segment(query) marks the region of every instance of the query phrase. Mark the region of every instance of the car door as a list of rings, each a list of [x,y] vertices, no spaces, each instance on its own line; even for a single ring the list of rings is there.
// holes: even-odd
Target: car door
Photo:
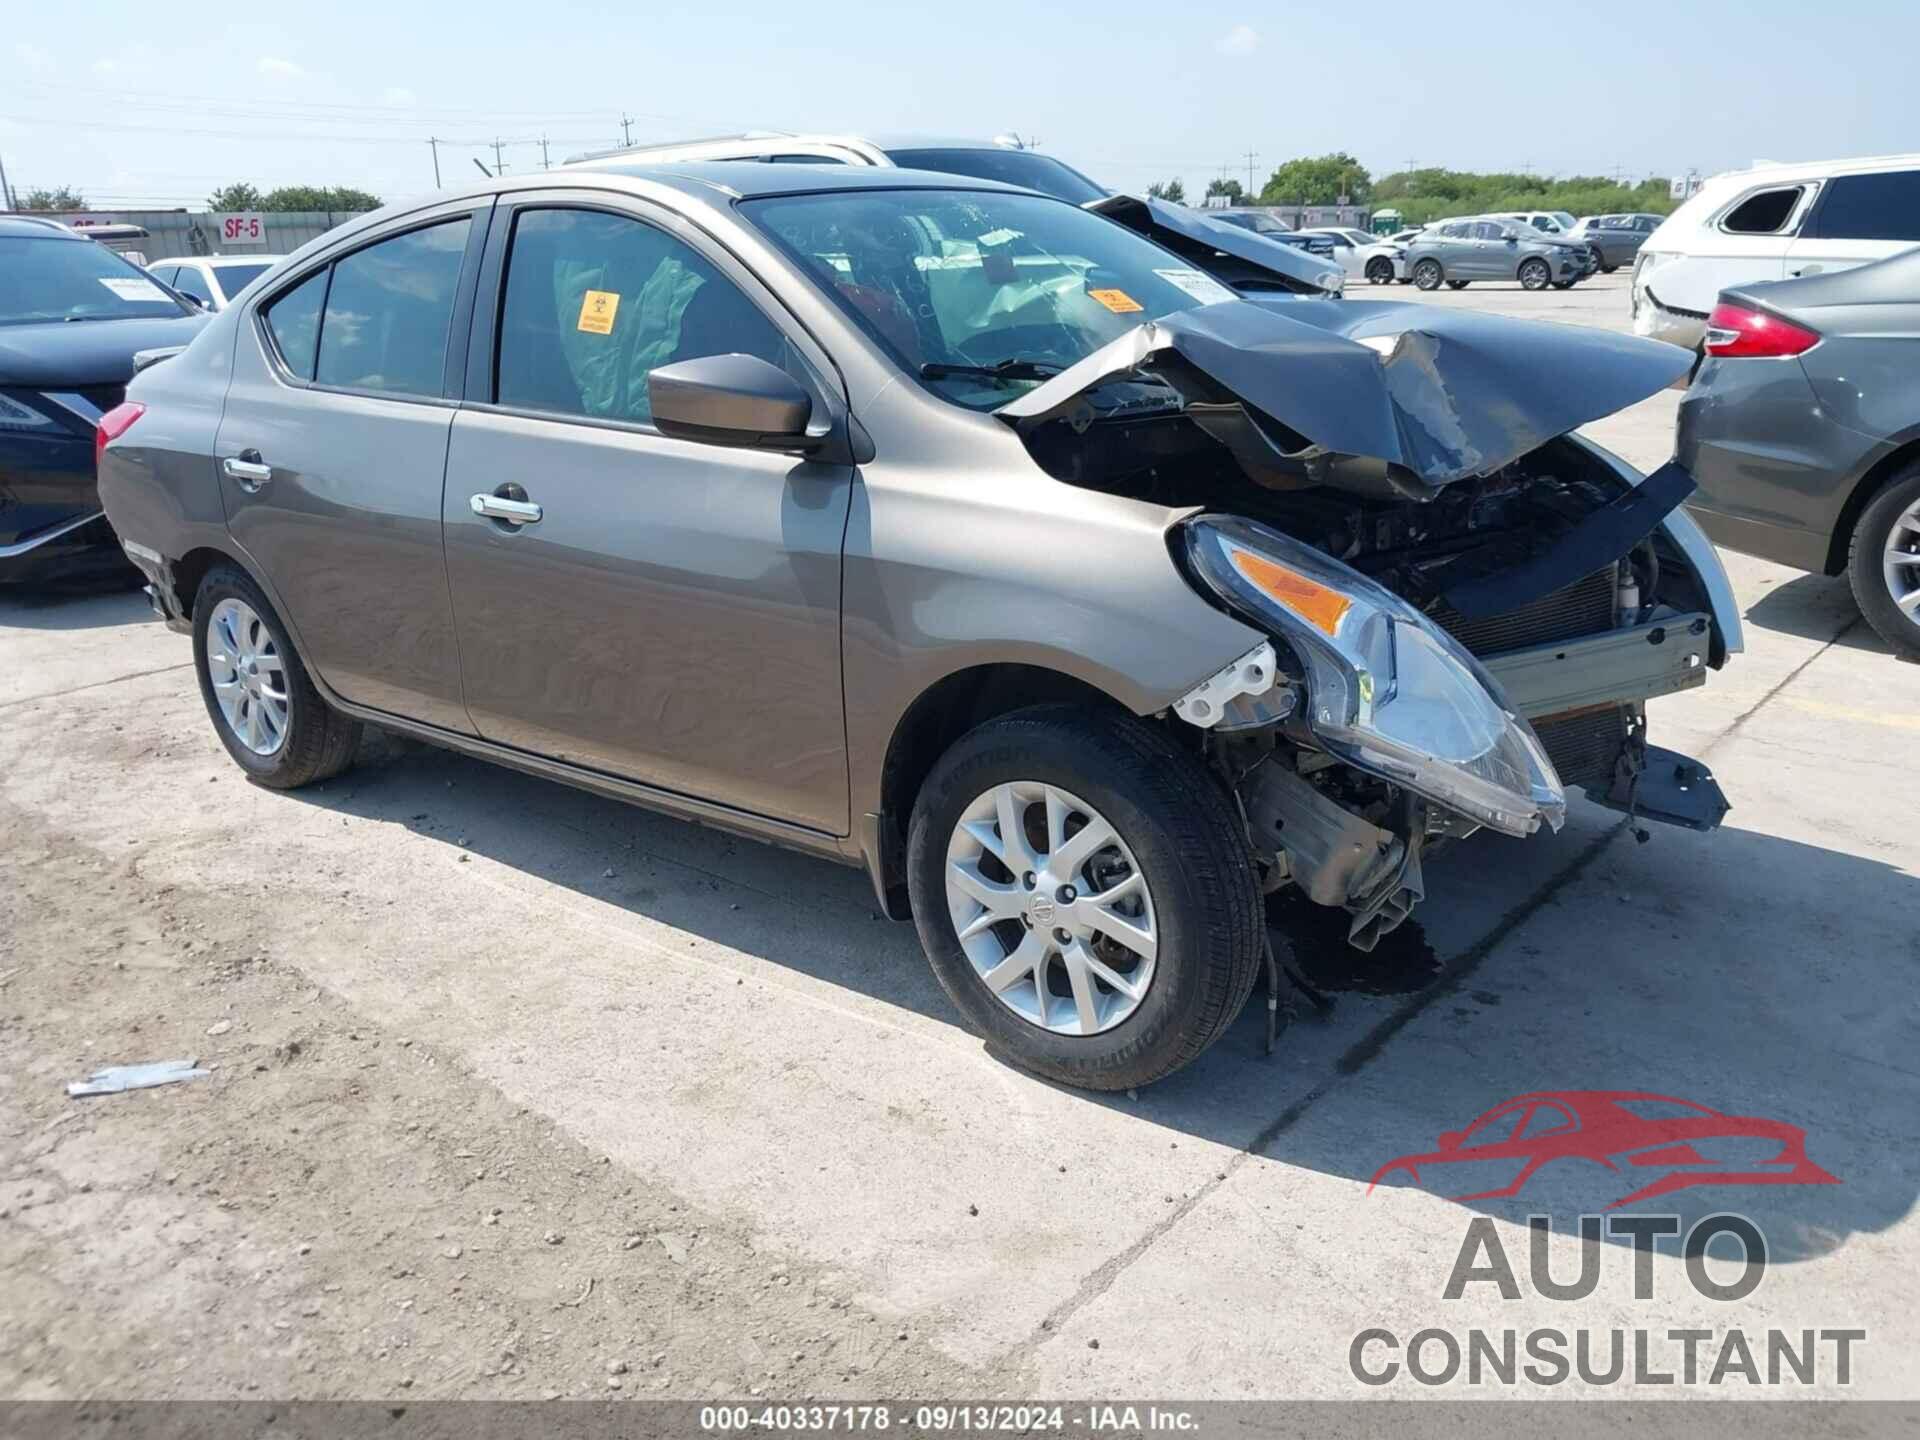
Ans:
[[[1786,273],[1791,277],[1849,268],[1881,259],[1920,243],[1920,169],[1840,175],[1830,179],[1787,252]]]
[[[666,438],[651,425],[647,375],[658,366],[714,354],[749,353],[784,366],[815,393],[816,415],[845,410],[827,359],[761,283],[682,217],[637,200],[543,194],[501,207],[483,276],[466,405],[453,424],[445,507],[446,550],[468,709],[478,734],[504,745],[826,833],[848,833],[847,771],[839,639],[840,560],[854,474],[850,466]],[[501,498],[537,508],[516,521],[476,513]]]
[[[309,667],[347,701],[470,734],[461,688],[440,531],[448,433],[464,373],[466,329],[491,203],[435,207],[395,221],[364,242],[309,266],[247,305],[235,350],[233,377],[214,453],[230,533],[267,584]]]
[[[1517,269],[1520,249],[1518,242],[1508,244],[1509,227],[1498,222],[1482,221],[1471,225],[1471,279],[1512,279]],[[1469,278],[1469,271],[1463,270],[1460,278]]]
[[[1431,232],[1435,258],[1439,260],[1447,278],[1472,279],[1475,254],[1470,232],[1472,227],[1468,222],[1454,222],[1439,227],[1437,234]]]

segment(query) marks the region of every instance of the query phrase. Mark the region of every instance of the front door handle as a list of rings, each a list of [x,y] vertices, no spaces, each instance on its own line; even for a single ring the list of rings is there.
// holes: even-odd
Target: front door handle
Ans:
[[[222,463],[225,474],[239,483],[244,490],[252,494],[273,478],[273,469],[271,465],[264,463],[259,451],[250,449],[224,459]]]
[[[538,523],[543,517],[543,509],[538,503],[497,494],[476,494],[470,497],[470,509],[478,516],[500,521],[517,527]]]

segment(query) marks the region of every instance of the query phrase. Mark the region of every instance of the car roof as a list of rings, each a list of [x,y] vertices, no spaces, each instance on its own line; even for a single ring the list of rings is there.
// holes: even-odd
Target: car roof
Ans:
[[[247,254],[239,255],[185,256],[168,257],[154,263],[201,264],[213,267],[253,264],[271,264],[285,258],[284,254]]]
[[[736,134],[694,138],[641,146],[622,146],[569,157],[565,164],[572,166],[598,161],[620,159],[646,162],[657,157],[679,158],[697,151],[716,152],[708,158],[723,158],[726,152],[773,153],[785,147],[806,148],[831,146],[843,150],[885,153],[897,149],[1020,151],[1022,146],[976,136],[948,136],[886,131],[869,135],[840,132],[753,131]]]
[[[84,240],[89,238],[54,219],[34,216],[14,215],[0,215],[0,237],[52,238],[74,240]]]
[[[1037,193],[1002,182],[906,168],[825,164],[817,166],[729,160],[670,164],[647,164],[625,159],[610,158],[569,165],[565,170],[650,181],[693,195],[750,199],[773,195],[889,190],[902,188],[998,191],[1023,194]],[[497,188],[510,189],[520,177],[504,177]],[[548,171],[546,177],[563,178],[561,172]]]

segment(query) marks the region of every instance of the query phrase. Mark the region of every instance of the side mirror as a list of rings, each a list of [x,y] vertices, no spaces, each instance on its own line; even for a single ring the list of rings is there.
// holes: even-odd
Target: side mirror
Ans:
[[[1448,1131],[1442,1133],[1438,1138],[1439,1148],[1443,1151],[1452,1151],[1458,1149],[1463,1138],[1463,1133],[1459,1131]]]
[[[826,438],[807,433],[814,402],[807,389],[785,371],[757,357],[736,353],[697,358],[654,369],[648,376],[653,425],[663,434],[675,438],[722,446],[777,451],[803,451],[817,448]]]

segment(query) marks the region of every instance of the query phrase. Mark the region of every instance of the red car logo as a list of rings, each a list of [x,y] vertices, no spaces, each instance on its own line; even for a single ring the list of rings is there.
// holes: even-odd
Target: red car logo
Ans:
[[[1760,1117],[1727,1115],[1676,1097],[1629,1091],[1563,1091],[1521,1095],[1489,1110],[1464,1130],[1443,1133],[1434,1152],[1402,1155],[1375,1173],[1368,1191],[1394,1175],[1442,1193],[1460,1184],[1500,1183],[1451,1196],[1463,1202],[1516,1196],[1544,1166],[1567,1158],[1594,1163],[1631,1181],[1647,1170],[1663,1171],[1603,1208],[1611,1209],[1701,1185],[1819,1185],[1840,1183],[1836,1177],[1807,1158],[1802,1128]]]

